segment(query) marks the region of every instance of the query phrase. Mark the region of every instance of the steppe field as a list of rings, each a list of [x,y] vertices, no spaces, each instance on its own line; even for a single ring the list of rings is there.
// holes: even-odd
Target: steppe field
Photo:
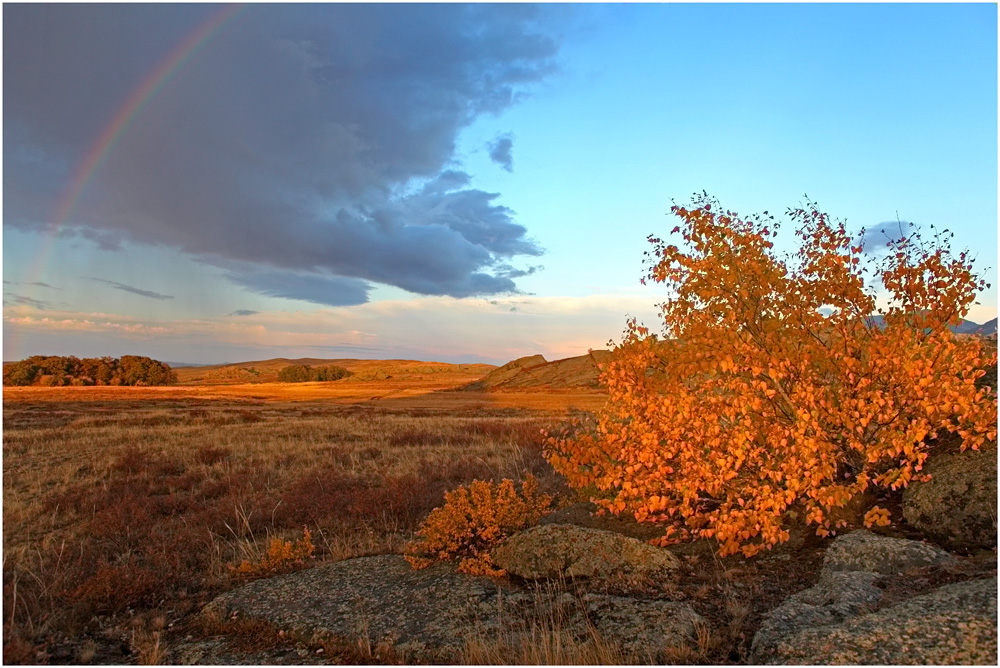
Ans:
[[[566,493],[542,456],[542,431],[575,410],[595,410],[605,401],[601,391],[582,389],[482,393],[454,390],[493,369],[489,366],[398,362],[358,362],[350,379],[322,383],[232,382],[245,372],[198,368],[179,368],[180,384],[167,387],[4,387],[3,396],[4,663],[144,663],[169,661],[166,647],[175,639],[212,632],[198,627],[194,613],[212,597],[247,580],[236,568],[241,562],[260,563],[272,538],[300,541],[308,528],[315,546],[312,563],[400,551],[430,510],[442,504],[444,492],[477,479],[520,479],[532,472],[547,491]]]

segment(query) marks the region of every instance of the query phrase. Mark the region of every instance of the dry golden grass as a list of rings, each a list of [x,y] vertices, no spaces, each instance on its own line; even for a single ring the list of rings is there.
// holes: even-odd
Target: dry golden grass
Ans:
[[[3,395],[3,657],[5,663],[171,663],[170,643],[192,632],[196,638],[223,633],[221,629],[201,629],[194,613],[215,595],[238,585],[246,578],[229,567],[262,561],[273,537],[295,542],[309,528],[318,562],[364,555],[400,553],[431,509],[443,503],[444,492],[478,479],[521,479],[528,472],[540,479],[543,493],[570,494],[541,456],[541,429],[555,426],[572,409],[595,410],[606,400],[601,392],[580,390],[492,393],[450,391],[465,380],[442,373],[434,378],[353,382],[121,388],[111,387],[5,388]],[[744,659],[760,612],[808,583],[794,584],[819,568],[821,553],[808,553],[809,562],[790,560],[784,572],[738,574],[745,561],[693,552],[688,559],[701,561],[678,589],[712,625],[703,629],[697,646],[653,659],[623,657],[618,649],[596,637],[571,637],[558,617],[545,618],[543,605],[534,623],[471,639],[463,656],[467,663],[604,664],[671,659],[684,663],[727,663]],[[224,632],[249,653],[283,641],[267,625],[245,622]],[[330,647],[325,655],[349,663],[403,663],[391,647]],[[754,588],[737,590],[732,578]]]
[[[574,606],[566,599],[572,599],[565,581],[551,581],[534,589],[534,599],[530,610],[510,613],[501,608],[498,615],[499,623],[497,628],[487,631],[477,625],[468,636],[460,654],[461,663],[468,665],[619,665],[633,663],[656,663],[651,657],[630,657],[615,643],[607,640],[589,623],[583,636],[570,625],[569,608]]]
[[[624,654],[617,645],[607,642],[594,630],[589,638],[581,640],[558,624],[552,624],[544,621],[533,625],[527,630],[522,632],[503,631],[492,636],[477,635],[467,641],[461,656],[463,664],[470,665],[618,665],[636,663]]]
[[[440,391],[431,380],[415,386],[389,381],[226,386],[127,388],[104,387],[4,388],[3,489],[4,659],[8,663],[40,660],[117,662],[100,644],[116,630],[132,650],[121,661],[165,662],[164,628],[126,626],[130,617],[183,619],[212,596],[240,582],[230,565],[261,562],[271,539],[296,540],[309,527],[319,561],[400,551],[429,511],[442,503],[444,492],[477,479],[521,478],[530,471],[554,492],[561,484],[541,456],[541,430],[559,420],[569,407],[587,408],[604,399],[598,392],[493,395]]]
[[[607,396],[603,391],[585,389],[531,390],[512,392],[476,392],[452,391],[456,386],[452,381],[440,382],[433,380],[410,383],[391,379],[386,381],[281,383],[199,386],[121,387],[101,386],[79,387],[5,387],[3,391],[4,405],[41,403],[88,402],[190,402],[225,400],[242,403],[313,402],[351,405],[377,401],[384,408],[447,411],[489,410],[496,408],[522,408],[540,411],[561,412],[571,408],[583,410],[597,410],[605,404]]]

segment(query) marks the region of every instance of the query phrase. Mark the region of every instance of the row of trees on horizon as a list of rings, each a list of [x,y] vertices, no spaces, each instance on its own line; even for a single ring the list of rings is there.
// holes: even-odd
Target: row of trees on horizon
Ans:
[[[103,385],[116,386],[148,386],[173,384],[177,382],[177,375],[168,364],[143,356],[125,355],[120,358],[107,357],[87,358],[36,355],[4,366],[3,386],[69,386]]]
[[[332,365],[313,367],[306,365],[290,365],[281,369],[278,374],[278,382],[333,381],[341,379],[353,375],[350,371],[343,367]]]

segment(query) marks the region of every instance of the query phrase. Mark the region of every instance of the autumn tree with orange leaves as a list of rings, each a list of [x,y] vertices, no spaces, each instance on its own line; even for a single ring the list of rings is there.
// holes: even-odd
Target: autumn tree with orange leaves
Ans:
[[[796,254],[777,258],[772,241],[780,224],[767,213],[746,218],[720,209],[716,201],[703,194],[688,208],[673,206],[684,248],[650,237],[649,278],[670,288],[662,308],[665,326],[662,340],[633,320],[602,373],[610,399],[591,427],[569,426],[548,440],[546,458],[577,489],[592,491],[593,501],[607,511],[666,526],[660,546],[700,537],[717,539],[720,553],[751,555],[789,539],[783,520],[794,511],[826,535],[845,525],[830,514],[870,488],[898,489],[921,477],[920,471],[928,453],[927,439],[947,430],[957,432],[973,450],[996,437],[997,401],[990,388],[977,389],[974,382],[997,357],[978,337],[957,337],[948,327],[959,323],[985,282],[973,272],[968,254],[953,255],[943,233],[926,245],[918,233],[888,242],[886,254],[865,256],[862,244],[852,241],[844,226],[810,204],[789,212],[801,243]],[[889,296],[887,309],[876,309],[875,290],[864,281],[867,274],[878,277]],[[866,525],[888,523],[888,511],[874,506],[866,516]],[[877,324],[868,317],[877,312],[885,321]]]

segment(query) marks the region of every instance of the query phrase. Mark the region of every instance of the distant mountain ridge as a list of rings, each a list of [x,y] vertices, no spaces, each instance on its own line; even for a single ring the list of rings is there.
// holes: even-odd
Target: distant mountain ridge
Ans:
[[[969,334],[988,335],[997,333],[997,318],[995,318],[982,325],[972,321],[963,319],[958,325],[950,327],[951,331],[958,334]],[[881,315],[872,315],[867,317],[870,323],[880,328],[884,328],[884,317]]]
[[[997,335],[997,329],[998,319],[994,318],[983,325],[974,333],[984,336]]]

